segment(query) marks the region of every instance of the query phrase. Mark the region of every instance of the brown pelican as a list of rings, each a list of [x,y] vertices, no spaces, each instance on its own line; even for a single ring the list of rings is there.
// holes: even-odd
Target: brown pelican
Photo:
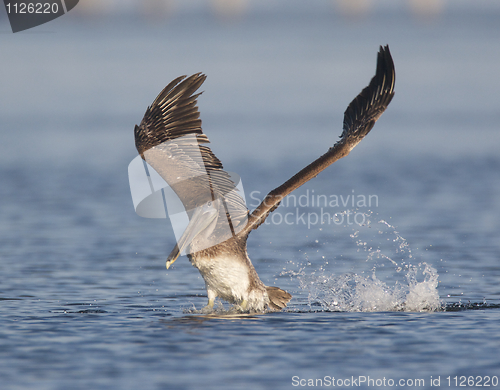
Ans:
[[[202,131],[197,104],[199,93],[195,93],[207,77],[200,73],[178,77],[165,87],[147,110],[140,125],[134,127],[135,141],[138,152],[172,188],[179,198],[189,216],[189,224],[165,262],[168,269],[184,250],[190,261],[200,272],[205,282],[208,296],[207,310],[212,310],[216,296],[234,304],[243,311],[254,312],[283,309],[291,298],[290,294],[276,287],[265,286],[259,277],[247,254],[246,244],[249,233],[260,226],[271,212],[276,209],[283,198],[339,159],[346,156],[371,130],[394,96],[395,74],[394,65],[388,46],[381,46],[377,58],[376,73],[368,85],[349,105],[344,113],[343,130],[339,140],[323,155],[307,166],[283,184],[270,192],[262,202],[253,212],[249,212],[229,173],[223,170],[222,164],[207,145],[210,141]]]

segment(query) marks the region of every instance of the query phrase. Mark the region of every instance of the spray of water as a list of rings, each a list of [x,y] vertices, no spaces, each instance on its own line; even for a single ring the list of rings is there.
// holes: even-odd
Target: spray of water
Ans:
[[[297,278],[300,287],[308,292],[308,301],[311,308],[319,306],[324,310],[331,311],[363,312],[380,311],[435,311],[443,308],[443,303],[439,298],[437,289],[438,283],[438,273],[431,265],[424,262],[414,263],[413,255],[407,241],[396,231],[395,227],[383,220],[374,223],[370,221],[371,215],[367,214],[364,226],[356,226],[356,230],[350,235],[355,244],[358,256],[366,256],[366,262],[370,267],[369,271],[339,273],[331,272],[328,262],[311,271],[311,267],[303,266],[297,271],[286,270],[282,273]],[[369,228],[378,227],[378,238],[364,238]]]

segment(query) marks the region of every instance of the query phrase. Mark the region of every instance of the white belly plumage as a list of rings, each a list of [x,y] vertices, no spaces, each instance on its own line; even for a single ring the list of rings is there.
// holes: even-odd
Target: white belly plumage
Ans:
[[[202,258],[192,262],[195,267],[198,268],[206,283],[207,290],[210,295],[210,290],[221,298],[232,303],[239,303],[245,299],[247,300],[249,283],[249,271],[247,265],[231,257],[225,256],[216,259]]]
[[[206,284],[207,292],[209,301],[214,299],[218,296],[224,300],[234,304],[241,304],[245,303],[255,310],[264,310],[267,303],[267,295],[265,287],[259,279],[259,284],[262,284],[262,288],[255,289],[250,289],[250,272],[249,265],[239,259],[229,256],[220,256],[215,259],[211,258],[201,258],[191,259],[191,263],[199,270]]]

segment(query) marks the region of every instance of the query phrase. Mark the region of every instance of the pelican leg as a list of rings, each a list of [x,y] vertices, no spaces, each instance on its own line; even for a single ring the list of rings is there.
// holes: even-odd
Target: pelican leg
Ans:
[[[217,295],[212,291],[211,290],[207,290],[208,299],[208,303],[202,310],[203,313],[208,313],[212,312],[214,307],[215,299]]]
[[[248,302],[247,300],[243,300],[240,305],[241,309],[244,311],[246,311],[248,307]]]

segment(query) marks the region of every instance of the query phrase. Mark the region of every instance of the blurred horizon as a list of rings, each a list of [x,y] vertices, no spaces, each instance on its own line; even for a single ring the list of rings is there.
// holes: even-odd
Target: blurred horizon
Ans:
[[[386,12],[397,12],[408,15],[420,22],[435,22],[452,12],[467,12],[474,11],[483,12],[500,11],[500,2],[493,0],[483,0],[479,2],[472,2],[468,0],[372,0],[327,0],[306,4],[299,0],[248,0],[144,0],[140,1],[132,0],[82,0],[68,13],[71,18],[89,19],[100,18],[141,18],[154,23],[160,20],[167,21],[171,18],[189,15],[200,14],[212,17],[222,22],[236,23],[243,20],[249,16],[261,13],[279,13],[284,14],[297,12],[308,13],[327,12],[333,16],[341,17],[353,22],[361,22]],[[0,20],[7,17],[3,7],[0,13]]]
[[[81,1],[76,9],[77,14],[89,16],[107,16],[140,15],[154,18],[166,15],[173,16],[187,12],[195,13],[208,11],[213,15],[224,19],[238,18],[254,12],[264,11],[287,12],[298,10],[303,13],[305,8],[313,12],[315,9],[322,8],[346,17],[368,17],[382,11],[395,10],[405,11],[416,18],[423,19],[438,17],[452,10],[500,10],[500,2],[493,0],[484,0],[480,2],[473,2],[466,0],[376,0],[332,0],[317,2],[304,7],[304,2],[290,0],[286,2],[286,8],[282,0],[213,0],[209,1],[203,0],[144,0],[140,2],[132,0],[109,0],[105,2],[98,0],[86,0],[85,2]]]
[[[177,76],[203,72],[208,76],[198,100],[204,131],[213,143],[214,152],[224,161],[244,160],[280,161],[298,152],[307,161],[324,152],[325,144],[332,145],[341,131],[343,113],[348,104],[367,84],[374,74],[377,46],[389,44],[396,65],[396,96],[367,141],[359,146],[360,154],[407,153],[452,156],[496,155],[500,138],[496,127],[500,119],[500,109],[496,96],[500,86],[498,71],[500,58],[500,2],[489,0],[479,2],[434,0],[379,1],[359,0],[317,1],[309,4],[299,1],[264,0],[114,1],[82,1],[66,15],[33,29],[11,34],[4,10],[0,14],[3,30],[3,72],[0,77],[4,93],[0,97],[0,115],[5,140],[0,146],[0,162],[27,161],[60,157],[66,159],[85,159],[92,149],[101,160],[124,161],[135,157],[132,128],[140,121],[146,108],[165,85]],[[250,154],[235,147],[243,136]],[[314,136],[302,136],[313,130]]]

